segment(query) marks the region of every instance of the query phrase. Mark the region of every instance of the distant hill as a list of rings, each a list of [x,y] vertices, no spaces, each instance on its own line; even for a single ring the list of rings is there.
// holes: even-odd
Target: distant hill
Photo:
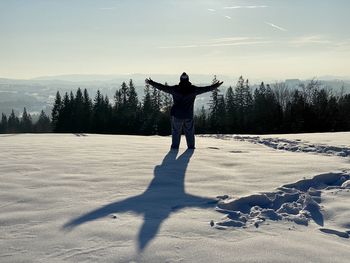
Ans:
[[[61,95],[72,90],[75,92],[78,87],[87,90],[93,99],[98,89],[104,94],[108,95],[112,102],[116,90],[120,88],[122,81],[128,82],[131,78],[134,81],[140,101],[143,97],[144,83],[145,78],[150,77],[155,80],[162,83],[167,82],[170,86],[179,82],[179,74],[152,74],[148,75],[144,74],[94,75],[83,75],[75,74],[73,75],[45,76],[27,80],[0,78],[0,113],[9,114],[13,108],[17,114],[22,112],[25,106],[30,113],[37,113],[43,110],[50,114],[56,92],[60,91]],[[322,86],[333,89],[335,92],[339,92],[343,87],[345,93],[350,93],[350,81],[345,78],[338,79],[334,79],[330,76],[320,78],[320,82]],[[190,77],[191,82],[197,85],[207,85],[211,83],[214,75],[196,74],[191,74]],[[217,78],[224,81],[224,84],[220,90],[223,94],[229,86],[235,86],[239,76],[234,76],[218,75]],[[195,106],[197,110],[203,106],[207,107],[210,98],[210,94],[205,94],[197,98]],[[289,79],[284,81],[289,88],[297,88],[300,84],[309,82],[310,80]],[[261,80],[253,79],[249,79],[252,89],[256,88],[261,82]],[[269,83],[273,85],[277,81],[269,80],[264,80],[265,84]]]

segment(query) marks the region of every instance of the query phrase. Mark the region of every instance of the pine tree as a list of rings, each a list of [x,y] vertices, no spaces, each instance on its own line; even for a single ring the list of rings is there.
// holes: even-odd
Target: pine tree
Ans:
[[[237,117],[235,99],[234,93],[232,87],[230,86],[227,90],[225,95],[226,107],[226,128],[228,133],[234,133],[236,128]]]
[[[158,127],[158,131],[159,135],[167,135],[171,134],[171,122],[169,121],[171,113],[171,109],[173,104],[172,96],[169,94],[161,91],[160,96],[161,106],[159,118]],[[167,85],[167,83],[164,84]]]
[[[326,122],[328,125],[327,129],[324,130],[333,132],[336,131],[340,131],[341,129],[340,125],[341,121],[340,116],[340,106],[336,97],[335,96],[331,96],[328,101],[327,105]]]
[[[226,109],[224,97],[223,95],[219,95],[218,97],[218,101],[217,118],[217,122],[218,126],[217,129],[219,133],[225,133],[226,131]]]
[[[339,98],[339,119],[341,120],[339,124],[341,132],[342,131],[349,131],[350,129],[350,113],[349,115],[350,109],[350,94],[347,94]]]
[[[212,133],[219,133],[219,116],[218,118],[219,110],[219,91],[220,90],[216,89],[212,91],[209,104],[209,131]],[[217,79],[215,75],[211,83],[216,83],[217,81]]]
[[[132,79],[130,79],[129,84],[129,91],[128,95],[127,108],[125,113],[126,115],[127,121],[127,125],[126,132],[129,134],[137,134],[138,129],[139,115],[139,107],[138,109],[139,104],[138,97]]]
[[[108,96],[105,96],[104,98],[103,105],[103,110],[102,108],[103,115],[102,113],[103,118],[102,125],[102,129],[103,133],[110,133],[112,132],[112,128],[111,124],[112,120],[112,107],[109,101],[109,100]]]
[[[141,122],[142,124],[140,130],[141,130],[141,134],[147,135],[151,135],[152,134],[153,120],[153,114],[152,99],[150,90],[150,86],[146,83],[144,91],[144,96],[142,104],[141,115]]]
[[[62,102],[62,106],[59,113],[59,117],[57,125],[57,131],[62,132],[70,132],[71,112],[71,105],[70,98],[67,92],[66,92],[63,98]]]
[[[84,132],[84,121],[83,117],[84,111],[84,100],[83,95],[80,88],[78,88],[75,97],[75,99],[73,98],[74,103],[72,105],[72,121],[73,119],[72,128],[73,130],[71,131],[79,133]]]
[[[27,133],[33,132],[32,131],[33,125],[31,115],[27,113],[27,112],[26,108],[24,108],[21,120],[20,121],[20,132]]]
[[[83,107],[82,120],[82,131],[85,132],[90,132],[91,125],[92,111],[92,102],[89,96],[87,89],[84,89],[82,107]]]
[[[305,119],[306,107],[307,107],[305,99],[302,93],[295,89],[292,99],[290,107],[291,124],[291,128],[290,128],[292,132],[306,132],[305,125]]]
[[[138,98],[133,81],[130,78],[129,84],[128,101],[127,101],[129,109],[132,110],[137,110],[138,104],[139,103]]]
[[[61,111],[63,105],[62,102],[61,97],[59,91],[57,91],[55,100],[51,115],[52,117],[52,123],[53,129],[54,131],[58,131],[57,126],[59,121],[60,115],[59,115]]]
[[[11,113],[8,119],[8,130],[6,130],[10,133],[18,133],[20,130],[20,123],[19,119],[15,114],[13,108],[11,112]]]
[[[207,114],[203,105],[200,111],[198,117],[196,114],[195,119],[195,131],[199,134],[203,134],[208,132],[207,118]]]
[[[152,119],[151,119],[153,123],[152,128],[152,134],[159,134],[159,123],[160,121],[162,104],[161,93],[158,89],[154,88],[152,88],[151,100],[152,112],[151,117],[152,115]]]
[[[51,123],[50,118],[46,115],[44,111],[42,110],[40,114],[39,118],[35,125],[35,132],[44,133],[52,132],[51,131]]]
[[[95,97],[93,105],[93,112],[92,131],[95,133],[99,133],[103,131],[102,129],[103,123],[103,107],[104,101],[103,94],[102,96],[100,90],[98,90]]]
[[[252,121],[251,118],[252,116],[251,111],[252,113],[253,100],[252,95],[250,91],[249,81],[247,79],[245,82],[242,76],[240,76],[235,89],[235,103],[237,107],[237,126],[239,132],[248,132],[252,125]]]
[[[127,102],[128,102],[129,94],[129,88],[125,82],[123,82],[121,86],[120,93],[121,91],[121,96],[122,100],[121,101],[122,107],[126,106]]]
[[[8,127],[8,122],[7,117],[3,112],[2,115],[1,122],[0,133],[7,133]]]

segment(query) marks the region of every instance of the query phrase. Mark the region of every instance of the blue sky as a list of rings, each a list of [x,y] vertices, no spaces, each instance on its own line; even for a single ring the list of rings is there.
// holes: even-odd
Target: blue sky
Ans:
[[[304,78],[327,75],[349,76],[350,60],[350,38],[349,21],[350,1],[342,0],[203,0],[151,0],[145,1],[137,0],[0,0],[0,77],[28,78],[46,75],[71,74],[170,73],[180,73],[184,71],[191,73],[241,75],[249,77],[282,79],[287,78]]]

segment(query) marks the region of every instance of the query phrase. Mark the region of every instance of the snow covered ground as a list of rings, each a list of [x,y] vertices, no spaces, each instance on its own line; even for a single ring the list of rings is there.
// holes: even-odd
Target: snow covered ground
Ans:
[[[153,137],[80,134],[0,135],[0,262],[347,262],[350,257],[350,182],[350,133],[327,133],[321,134],[272,135],[258,136],[198,136],[196,151],[169,151],[170,137]]]

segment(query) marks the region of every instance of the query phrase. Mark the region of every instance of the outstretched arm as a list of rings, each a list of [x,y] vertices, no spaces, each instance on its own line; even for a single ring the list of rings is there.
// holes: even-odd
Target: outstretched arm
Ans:
[[[196,92],[197,95],[207,92],[214,90],[221,86],[224,83],[221,81],[216,81],[216,82],[209,86],[201,87],[197,87]]]
[[[171,86],[167,86],[160,83],[158,83],[154,81],[150,78],[149,78],[145,80],[145,83],[150,85],[153,86],[153,87],[165,92],[168,93],[172,94],[173,92],[173,88]]]

